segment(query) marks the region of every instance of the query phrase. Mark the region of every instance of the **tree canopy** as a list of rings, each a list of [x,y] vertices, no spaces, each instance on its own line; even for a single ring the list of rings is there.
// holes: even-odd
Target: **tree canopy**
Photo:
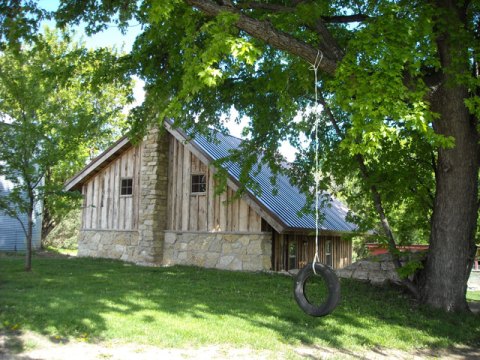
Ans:
[[[413,227],[429,237],[430,249],[422,276],[416,285],[405,279],[405,284],[424,302],[450,311],[466,309],[466,283],[473,259],[478,211],[478,120],[480,113],[479,80],[479,31],[480,5],[478,1],[333,0],[329,1],[291,0],[248,1],[240,0],[166,0],[162,1],[94,0],[83,1],[63,0],[55,15],[60,25],[86,23],[87,32],[93,33],[113,24],[126,30],[132,20],[143,26],[132,51],[124,60],[130,64],[127,73],[138,74],[146,83],[147,96],[143,105],[134,111],[135,129],[143,129],[150,123],[171,116],[180,127],[204,133],[210,125],[223,129],[222,116],[236,109],[240,117],[247,116],[250,122],[244,133],[249,139],[243,147],[243,183],[249,185],[248,172],[259,156],[276,170],[282,160],[277,151],[279,144],[286,139],[301,149],[292,172],[306,190],[312,184],[311,172],[315,146],[301,148],[302,138],[313,141],[314,88],[319,91],[319,101],[323,106],[320,140],[321,160],[324,186],[342,191],[367,227],[378,224],[393,253],[397,239],[394,231]],[[313,68],[317,70],[318,79],[314,84]],[[397,266],[401,266],[397,256],[393,255]]]
[[[2,144],[0,151],[0,173],[14,184],[12,192],[0,199],[0,211],[20,219],[20,214],[28,214],[29,224],[22,224],[27,237],[27,242],[31,240],[32,216],[38,202],[45,202],[44,207],[50,216],[60,209],[66,194],[62,191],[64,181],[84,165],[92,148],[104,145],[107,140],[118,136],[125,118],[123,110],[130,98],[131,82],[129,78],[112,78],[111,73],[117,65],[117,56],[108,50],[89,51],[80,44],[69,41],[69,33],[60,34],[45,28],[45,33],[36,35],[35,42],[23,43],[20,48],[6,46],[0,56],[0,137]],[[30,260],[27,255],[26,269],[31,268]]]

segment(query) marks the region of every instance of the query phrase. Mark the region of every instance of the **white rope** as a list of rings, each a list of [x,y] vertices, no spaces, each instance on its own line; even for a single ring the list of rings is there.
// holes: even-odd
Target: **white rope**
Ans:
[[[312,65],[312,69],[314,72],[314,78],[315,100],[314,114],[315,118],[315,171],[314,175],[315,183],[315,239],[315,254],[314,258],[312,262],[312,269],[315,275],[317,275],[315,268],[315,263],[320,262],[319,253],[319,182],[320,178],[319,173],[319,140],[318,136],[319,118],[320,113],[319,109],[318,98],[318,90],[317,86],[318,78],[318,69],[323,59],[323,54],[319,49],[315,61],[316,62]]]

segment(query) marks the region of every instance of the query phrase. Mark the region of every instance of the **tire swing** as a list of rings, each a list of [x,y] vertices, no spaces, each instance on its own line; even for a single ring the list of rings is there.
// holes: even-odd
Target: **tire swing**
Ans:
[[[318,79],[317,74],[317,70],[323,58],[323,54],[319,50],[315,62],[312,66],[315,77],[315,182],[315,225],[316,229],[315,244],[315,256],[312,262],[308,264],[298,272],[294,284],[294,296],[298,305],[306,314],[316,317],[321,317],[330,314],[336,307],[340,300],[340,283],[338,278],[333,269],[326,265],[319,262],[319,158],[318,160],[319,144],[318,132],[319,122],[318,93],[317,86]]]
[[[300,270],[295,279],[294,288],[294,297],[299,307],[308,315],[316,317],[320,317],[328,315],[335,309],[339,302],[340,298],[340,283],[333,269],[326,265],[319,262],[314,262],[308,264]],[[307,287],[308,281],[315,277],[320,277],[323,282],[319,285],[317,279],[316,282],[308,285],[312,287],[316,286],[317,288],[322,287],[320,297],[320,304],[317,298],[313,299],[309,294],[310,292]]]

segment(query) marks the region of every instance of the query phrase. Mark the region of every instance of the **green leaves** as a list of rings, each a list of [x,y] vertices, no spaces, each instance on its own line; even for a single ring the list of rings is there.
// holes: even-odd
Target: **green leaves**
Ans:
[[[5,0],[0,3],[0,48],[3,49],[7,46],[18,51],[23,40],[32,40],[38,30],[40,22],[41,21],[50,17],[49,13],[37,7],[37,1],[31,0]]]
[[[314,120],[307,110],[313,108],[315,85],[321,90],[332,117],[325,111],[321,116],[319,149],[322,169],[322,189],[331,191],[347,200],[354,211],[354,216],[368,228],[375,228],[377,221],[370,195],[372,185],[379,190],[391,223],[405,241],[428,237],[428,224],[435,187],[436,153],[439,148],[449,149],[455,146],[455,138],[438,134],[434,126],[440,115],[431,110],[431,95],[440,84],[437,78],[445,72],[457,83],[467,84],[469,93],[464,102],[477,121],[480,105],[478,98],[478,75],[446,69],[444,56],[438,53],[439,36],[445,32],[450,14],[440,13],[433,3],[422,1],[358,1],[344,0],[295,2],[275,1],[256,3],[233,1],[219,13],[192,6],[189,1],[174,0],[130,2],[126,5],[121,0],[75,2],[64,0],[58,16],[68,19],[86,19],[91,27],[104,25],[117,18],[136,18],[144,27],[126,61],[128,73],[137,73],[146,83],[147,97],[144,104],[134,111],[135,129],[145,129],[150,124],[171,117],[176,125],[195,133],[208,134],[210,126],[225,131],[223,119],[234,114],[249,121],[244,131],[247,141],[242,154],[233,154],[232,158],[243,162],[245,184],[261,152],[262,162],[279,171],[282,159],[277,150],[283,141],[290,141],[299,151],[295,164],[290,170],[297,183],[308,193],[313,183],[314,139],[312,131]],[[327,59],[337,59],[335,76],[320,73],[317,85],[310,65],[294,55],[289,43],[275,48],[260,40],[260,34],[266,27],[287,35],[317,50]],[[448,29],[454,42],[467,44],[467,52],[454,55],[457,61],[478,64],[480,49],[475,37],[479,6],[475,3],[468,8],[466,27]],[[256,21],[257,27],[248,32],[239,30],[239,21]],[[369,175],[363,180],[355,159],[361,155]],[[219,1],[200,2],[213,7],[221,6]],[[331,126],[333,117],[338,126]]]
[[[339,68],[335,81],[328,84],[330,90],[335,92],[335,101],[346,111],[352,114],[353,139],[367,132],[385,132],[386,118],[402,123],[407,127],[421,131],[432,141],[436,141],[431,125],[434,115],[430,112],[428,103],[425,99],[427,89],[423,81],[422,68],[425,59],[431,59],[435,49],[432,44],[433,26],[427,15],[428,10],[412,11],[406,7],[399,7],[393,3],[384,2],[381,6],[382,14],[369,21],[368,25],[359,29],[349,43],[349,50]]]
[[[220,81],[222,76],[222,72],[218,69],[214,68],[210,66],[208,66],[203,70],[202,70],[198,73],[199,77],[205,84],[206,85],[212,87],[216,85],[218,81]]]
[[[0,136],[2,143],[0,150],[1,173],[14,184],[14,189],[0,206],[11,214],[27,213],[33,204],[43,201],[50,215],[55,217],[65,212],[65,203],[72,205],[71,196],[66,196],[62,189],[64,181],[85,165],[86,161],[94,151],[103,148],[113,139],[117,138],[125,127],[124,107],[131,98],[131,79],[115,76],[118,59],[117,54],[104,49],[89,51],[80,44],[70,42],[68,35],[46,29],[44,35],[38,35],[35,42],[24,43],[21,51],[8,47],[0,56]]]
[[[246,40],[242,38],[232,38],[227,40],[227,44],[230,45],[230,53],[233,57],[239,61],[244,62],[249,65],[254,65],[261,55],[261,51],[255,47],[253,43]]]
[[[181,0],[165,0],[163,1],[157,1],[152,4],[149,9],[148,16],[151,23],[160,23],[165,20],[169,19],[175,11],[176,7],[183,3]]]

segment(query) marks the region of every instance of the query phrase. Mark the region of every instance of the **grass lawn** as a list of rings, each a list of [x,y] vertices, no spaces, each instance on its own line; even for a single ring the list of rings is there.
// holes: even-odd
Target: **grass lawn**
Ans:
[[[32,273],[24,273],[22,257],[0,257],[0,325],[1,331],[26,329],[59,339],[148,344],[163,347],[193,347],[207,345],[222,345],[270,350],[277,350],[302,344],[334,347],[353,350],[381,347],[409,350],[416,348],[440,348],[455,345],[480,346],[480,316],[445,314],[418,306],[407,296],[397,289],[380,289],[359,282],[342,280],[342,302],[332,315],[322,318],[313,318],[306,315],[298,308],[293,298],[293,278],[275,274],[230,272],[189,267],[149,268],[108,260],[77,258],[34,258]]]
[[[480,291],[467,291],[467,300],[471,301],[475,301],[480,302]]]

